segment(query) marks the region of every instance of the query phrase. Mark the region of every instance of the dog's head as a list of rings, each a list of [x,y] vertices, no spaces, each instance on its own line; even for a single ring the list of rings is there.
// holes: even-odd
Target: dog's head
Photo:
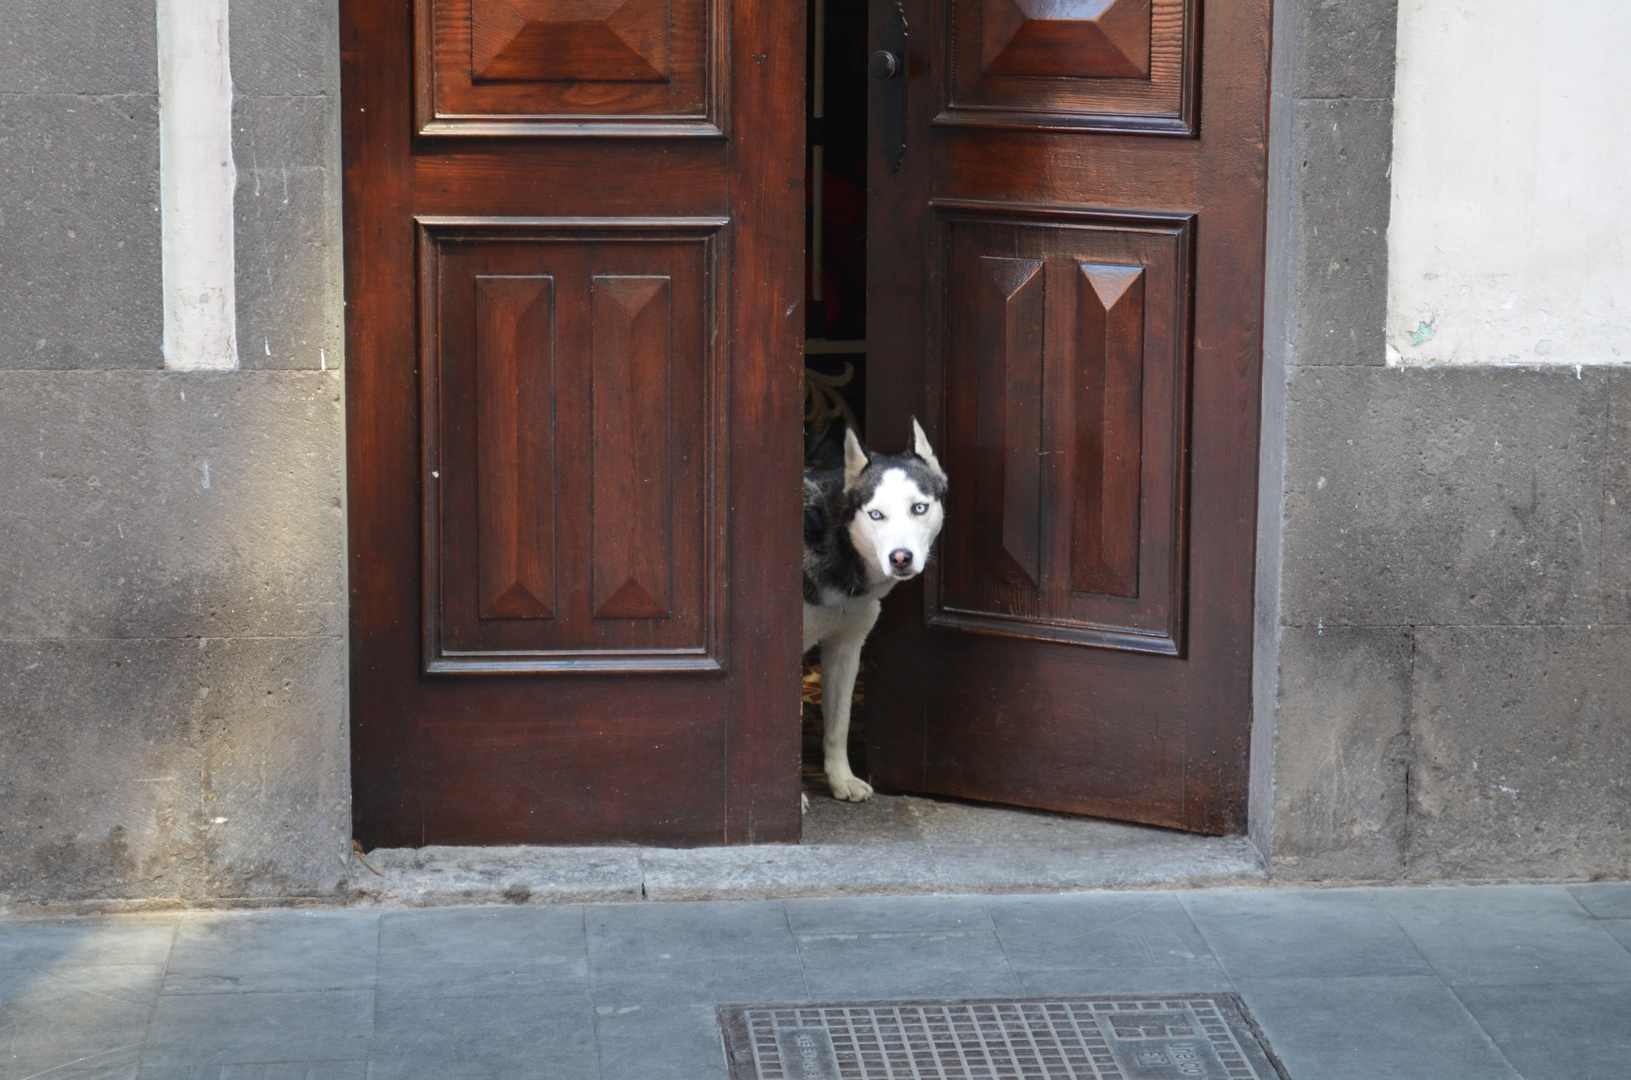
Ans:
[[[903,580],[916,576],[925,567],[931,546],[945,520],[942,501],[947,490],[947,479],[919,423],[913,418],[911,450],[901,455],[869,455],[851,430],[845,435],[845,491],[854,510],[849,525],[851,540],[875,578]]]

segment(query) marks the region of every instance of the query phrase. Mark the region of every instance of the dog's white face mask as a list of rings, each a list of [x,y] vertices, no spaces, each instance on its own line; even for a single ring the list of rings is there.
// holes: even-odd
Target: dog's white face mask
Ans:
[[[862,473],[872,464],[852,432],[846,436],[846,490],[861,484],[866,497],[849,526],[852,542],[876,578],[907,580],[924,570],[931,547],[943,524],[945,510],[936,490],[944,490],[945,477],[920,425],[914,418],[912,456],[880,460],[881,471],[862,480]]]

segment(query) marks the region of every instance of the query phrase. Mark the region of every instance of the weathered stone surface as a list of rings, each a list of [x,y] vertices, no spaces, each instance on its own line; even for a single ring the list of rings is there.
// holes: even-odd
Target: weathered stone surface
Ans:
[[[345,876],[349,842],[348,769],[340,692],[345,654],[340,638],[262,640],[109,640],[0,642],[0,857],[0,903],[120,898],[307,895],[335,891]]]
[[[1313,98],[1367,98],[1391,101],[1393,96],[1398,0],[1298,0],[1304,11],[1302,33],[1304,51],[1298,96]]]
[[[377,849],[351,861],[348,898],[352,904],[433,907],[473,904],[533,904],[635,901],[642,899],[642,874],[638,850],[631,847],[511,847],[497,848],[429,846],[417,849]]]
[[[1291,265],[1289,306],[1286,315],[1291,363],[1302,365],[1384,365],[1388,251],[1386,241],[1391,195],[1388,173],[1392,142],[1391,100],[1302,100],[1290,105],[1291,164],[1302,182],[1293,184],[1286,255]]]
[[[1319,368],[1294,371],[1290,388],[1281,620],[1288,626],[1585,623],[1596,621],[1608,379],[1601,370],[1418,368],[1373,370]]]
[[[1277,877],[1299,880],[1395,878],[1404,868],[1411,694],[1412,637],[1408,628],[1287,628],[1281,639],[1273,818],[1272,869]]]
[[[332,370],[341,366],[343,335],[340,300],[343,284],[337,175],[332,169],[331,100],[317,97],[240,98],[234,109],[234,154],[238,164],[236,204],[236,287],[240,365],[246,369],[295,369]]]
[[[282,896],[342,892],[351,855],[350,760],[345,693],[347,656],[342,638],[256,639],[224,643],[257,659],[248,671],[225,669],[214,675],[220,685],[205,682],[202,691],[229,696],[205,717],[202,766],[206,856],[212,893],[227,896]]]
[[[0,94],[41,93],[122,94],[157,94],[157,32],[154,0],[75,0],[71,3],[7,3],[0,25]]]
[[[1631,371],[1620,369],[1609,374],[1610,396],[1604,491],[1601,587],[1601,622],[1622,625],[1631,623]]]
[[[148,94],[102,97],[24,94],[0,100],[0,328],[0,369],[162,367],[162,316],[159,197],[159,134],[156,96]],[[66,70],[77,66],[56,56],[47,62]],[[13,31],[9,12],[1,34]],[[153,65],[153,52],[147,51],[143,62]]]
[[[0,638],[302,636],[341,634],[344,617],[343,435],[338,373],[0,372],[0,506],[0,550],[6,551],[7,573],[0,575]]]
[[[284,0],[278,3],[266,3],[259,0],[232,0],[229,13],[231,53],[230,60],[235,92],[241,95],[301,95],[336,94],[338,89],[338,15],[335,0]]]
[[[1631,629],[1443,627],[1417,629],[1413,730],[1417,759],[1413,770],[1409,873],[1415,879],[1502,877],[1570,878],[1631,876],[1631,724],[1627,723],[1626,702],[1631,700]]]

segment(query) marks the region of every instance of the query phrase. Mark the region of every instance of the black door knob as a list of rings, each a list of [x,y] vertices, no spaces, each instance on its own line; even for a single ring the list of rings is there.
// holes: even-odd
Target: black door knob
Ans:
[[[900,58],[888,50],[879,50],[872,54],[869,61],[869,72],[872,78],[881,81],[885,81],[895,76],[900,70],[902,66]]]

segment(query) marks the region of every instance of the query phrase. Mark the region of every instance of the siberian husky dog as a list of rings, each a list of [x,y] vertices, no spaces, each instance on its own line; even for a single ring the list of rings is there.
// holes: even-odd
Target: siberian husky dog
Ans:
[[[833,796],[839,800],[862,801],[874,794],[870,785],[852,774],[846,751],[852,699],[862,645],[880,614],[880,600],[898,583],[921,573],[944,520],[943,501],[948,481],[919,423],[913,418],[911,451],[893,456],[868,454],[852,431],[846,432],[844,468],[804,471],[803,650],[820,645],[825,771]]]

